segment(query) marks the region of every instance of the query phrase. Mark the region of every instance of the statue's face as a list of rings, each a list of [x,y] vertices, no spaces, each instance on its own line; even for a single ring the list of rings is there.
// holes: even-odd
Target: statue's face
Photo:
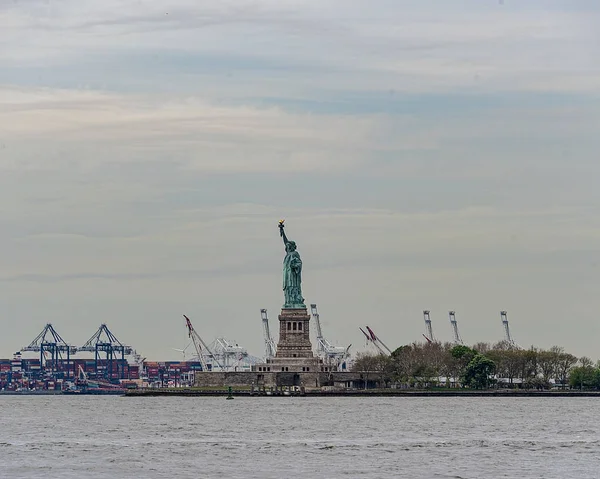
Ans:
[[[295,242],[291,241],[286,244],[286,251],[288,252],[292,252],[296,250],[296,246]]]

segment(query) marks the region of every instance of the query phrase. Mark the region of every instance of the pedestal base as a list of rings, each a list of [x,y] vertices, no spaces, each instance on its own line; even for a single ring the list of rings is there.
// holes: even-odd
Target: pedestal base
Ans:
[[[315,357],[309,358],[278,358],[276,357],[268,359],[266,363],[262,364],[264,372],[266,366],[268,371],[273,372],[292,372],[296,373],[305,372],[320,372],[321,370],[322,364],[320,359]]]
[[[310,317],[305,306],[301,308],[283,308],[279,317],[279,340],[275,357],[268,358],[265,363],[254,365],[251,371],[260,373],[277,374],[278,381],[287,381],[294,385],[306,385],[318,387],[320,383],[319,374],[326,371],[321,359],[313,356],[312,345],[310,341]]]
[[[310,316],[307,312],[306,308],[299,308],[289,309],[283,308],[279,317],[280,331],[277,349],[276,358],[313,358],[312,346],[310,340],[310,328],[309,326]]]

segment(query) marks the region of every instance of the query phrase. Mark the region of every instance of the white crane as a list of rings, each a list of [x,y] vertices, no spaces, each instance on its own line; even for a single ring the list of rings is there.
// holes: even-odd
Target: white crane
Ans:
[[[506,311],[502,311],[500,312],[501,316],[501,320],[503,324],[505,333],[505,340],[508,344],[509,346],[519,348],[519,347],[515,342],[510,333],[509,324],[507,317],[507,313]]]
[[[328,340],[324,338],[322,333],[320,319],[316,304],[311,304],[311,313],[315,324],[317,339],[317,354],[330,364],[334,362],[338,370],[349,356],[349,350],[351,345],[345,348],[332,345]]]
[[[222,370],[222,366],[206,344],[195,330],[189,318],[185,315],[183,315],[186,321],[186,325],[188,330],[188,334],[192,341],[196,350],[197,355],[202,367],[202,371],[209,371],[213,369],[212,361]]]
[[[271,358],[276,356],[277,348],[276,344],[272,338],[270,334],[269,324],[268,320],[267,309],[261,309],[261,316],[262,320],[264,337],[265,345],[265,355],[267,359]]]
[[[221,365],[221,370],[226,371],[238,371],[251,370],[252,365],[262,361],[261,359],[248,354],[247,350],[236,342],[222,337],[218,337],[209,346],[210,350],[215,358]]]
[[[317,342],[317,353],[323,353],[327,349],[327,345],[324,340],[322,333],[319,314],[318,313],[316,304],[311,304],[311,312],[314,322],[316,330]]]
[[[459,333],[456,319],[455,318],[455,311],[449,311],[449,317],[451,325],[453,332],[454,340],[455,344],[459,344],[462,345],[463,341]]]
[[[430,311],[424,309],[423,314],[426,327],[426,335],[424,334],[425,339],[430,343],[435,342],[435,339],[433,335],[432,326],[430,316]]]

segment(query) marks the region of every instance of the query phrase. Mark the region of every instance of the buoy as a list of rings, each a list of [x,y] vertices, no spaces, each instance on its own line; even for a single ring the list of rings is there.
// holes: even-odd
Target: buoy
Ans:
[[[232,388],[230,385],[228,388],[228,396],[226,398],[227,400],[234,399],[233,395],[232,394]]]

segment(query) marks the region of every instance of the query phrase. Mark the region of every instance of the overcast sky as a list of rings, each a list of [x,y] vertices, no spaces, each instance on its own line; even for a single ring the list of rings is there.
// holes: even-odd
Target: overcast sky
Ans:
[[[284,254],[276,223],[282,218],[304,261],[303,290],[307,303],[318,303],[325,335],[335,344],[366,348],[358,326],[369,324],[390,348],[423,339],[422,309],[430,309],[434,332],[440,340],[451,340],[448,311],[454,309],[464,342],[497,341],[504,337],[499,311],[506,308],[514,338],[522,347],[562,345],[570,352],[599,359],[600,263],[600,6],[596,0],[371,0],[310,1],[0,0],[0,357],[7,357],[30,342],[48,321],[71,344],[82,345],[104,321],[122,341],[152,359],[175,359],[188,341],[182,315],[188,314],[207,343],[220,336],[236,340],[256,356],[264,353],[259,309],[268,308],[273,332],[282,303],[281,264]]]

